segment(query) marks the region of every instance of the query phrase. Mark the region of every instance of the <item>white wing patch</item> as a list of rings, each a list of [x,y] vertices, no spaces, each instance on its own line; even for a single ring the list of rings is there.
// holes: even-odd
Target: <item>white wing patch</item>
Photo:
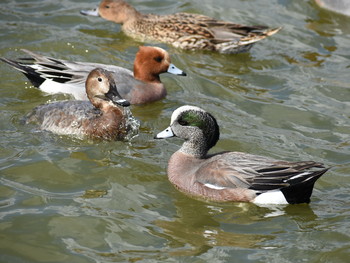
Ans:
[[[226,187],[222,187],[222,186],[215,185],[208,183],[204,184],[204,186],[205,186],[212,189],[217,190],[222,190],[226,189]]]

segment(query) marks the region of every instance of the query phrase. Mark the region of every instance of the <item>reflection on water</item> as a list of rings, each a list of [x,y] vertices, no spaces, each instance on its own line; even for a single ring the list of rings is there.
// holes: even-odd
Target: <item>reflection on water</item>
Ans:
[[[128,1],[145,13],[161,13],[190,11],[241,23],[283,26],[283,30],[269,39],[259,42],[248,54],[226,55],[178,50],[163,44],[158,45],[168,50],[174,64],[186,71],[187,77],[179,77],[163,74],[161,78],[168,91],[167,98],[158,102],[129,108],[140,123],[140,133],[129,142],[92,142],[40,131],[34,126],[20,125],[21,118],[35,106],[51,101],[71,99],[63,95],[47,95],[29,86],[25,76],[0,62],[1,79],[0,118],[0,262],[248,262],[346,262],[349,257],[349,224],[350,124],[349,53],[350,39],[349,18],[321,9],[312,1],[259,0],[230,2],[225,0],[155,1]],[[316,183],[311,204],[280,207],[260,207],[250,204],[222,204],[197,201],[178,192],[169,182],[166,176],[167,160],[182,142],[178,140],[156,142],[152,136],[168,126],[172,110],[184,104],[192,104],[206,108],[216,117],[221,128],[221,139],[213,151],[236,150],[290,160],[314,160],[332,166],[331,170]],[[117,65],[132,69],[134,55],[141,43],[128,38],[120,31],[120,27],[98,18],[89,18],[79,15],[79,10],[98,4],[95,0],[78,1],[4,0],[0,6],[1,35],[0,56],[14,58],[21,56],[20,48],[25,48],[53,57],[74,61],[85,61]]]

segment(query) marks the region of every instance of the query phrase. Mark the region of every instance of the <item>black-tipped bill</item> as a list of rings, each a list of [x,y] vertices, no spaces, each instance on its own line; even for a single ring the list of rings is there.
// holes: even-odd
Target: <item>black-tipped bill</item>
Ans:
[[[114,104],[119,105],[123,107],[127,107],[130,106],[130,102],[125,99],[123,99],[119,93],[115,84],[110,84],[110,88],[108,92],[108,93],[105,94],[105,97],[114,103]]]
[[[164,130],[156,135],[154,138],[157,139],[161,139],[173,137],[175,136],[170,126]]]
[[[119,105],[123,107],[127,107],[130,106],[130,102],[124,99],[119,99],[117,100],[112,100],[114,104]]]
[[[175,75],[186,76],[188,75],[183,71],[175,66],[174,64],[170,64],[168,69],[167,72]]]

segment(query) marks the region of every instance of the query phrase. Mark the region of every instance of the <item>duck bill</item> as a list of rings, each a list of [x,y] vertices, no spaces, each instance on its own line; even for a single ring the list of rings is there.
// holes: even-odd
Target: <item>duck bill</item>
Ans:
[[[125,99],[122,98],[117,90],[116,86],[111,84],[110,89],[105,95],[106,98],[114,103],[115,105],[119,105],[123,107],[127,107],[130,106],[130,102]]]
[[[82,10],[79,12],[83,15],[90,16],[100,16],[99,13],[99,12],[98,8],[94,8],[96,9],[88,10]]]
[[[161,139],[173,137],[175,136],[170,126],[164,130],[156,135],[154,138],[157,139]]]
[[[127,107],[130,106],[130,102],[124,99],[115,99],[117,100],[112,100],[113,103],[117,105],[119,105],[123,107]]]
[[[167,72],[175,75],[186,76],[188,75],[183,71],[178,68],[173,64],[170,64],[168,68]]]

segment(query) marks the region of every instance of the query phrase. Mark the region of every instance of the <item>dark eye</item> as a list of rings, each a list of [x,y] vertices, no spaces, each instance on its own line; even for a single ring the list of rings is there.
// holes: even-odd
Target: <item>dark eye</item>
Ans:
[[[102,82],[102,78],[100,77],[98,77],[98,81],[101,82]]]
[[[183,126],[187,126],[190,124],[188,122],[182,119],[181,119],[177,122],[181,125]]]
[[[155,61],[160,63],[163,59],[161,56],[158,56],[154,58]]]
[[[107,8],[107,9],[111,7],[108,5],[106,5],[105,8]]]

